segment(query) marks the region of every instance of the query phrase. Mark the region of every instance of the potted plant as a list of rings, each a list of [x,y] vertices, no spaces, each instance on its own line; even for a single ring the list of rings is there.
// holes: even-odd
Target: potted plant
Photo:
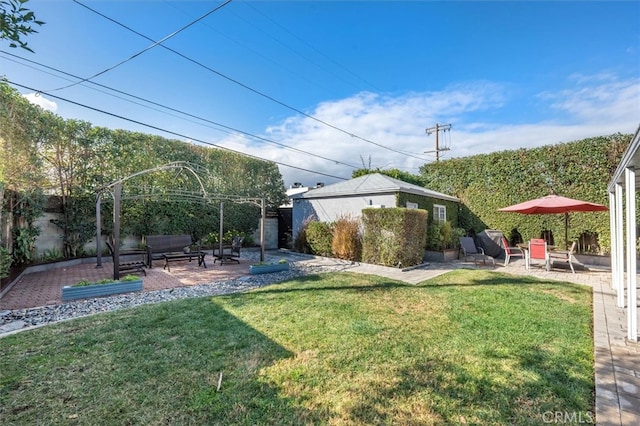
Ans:
[[[281,259],[276,263],[263,263],[263,262],[255,264],[249,266],[249,270],[250,274],[261,274],[277,272],[285,271],[289,271],[289,263],[285,259]]]
[[[84,280],[72,285],[62,287],[62,301],[88,298],[138,291],[142,291],[142,279],[134,275],[127,275],[119,280],[107,279],[101,280],[97,282],[91,282]]]
[[[427,228],[427,242],[424,260],[438,262],[447,262],[455,260],[459,258],[459,237],[464,236],[466,232],[461,228],[453,228],[449,221],[438,223],[432,223]]]

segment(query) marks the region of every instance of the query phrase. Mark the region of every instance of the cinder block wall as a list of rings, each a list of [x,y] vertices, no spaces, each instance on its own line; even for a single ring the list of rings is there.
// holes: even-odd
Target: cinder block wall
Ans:
[[[41,231],[36,240],[36,250],[37,256],[41,256],[47,252],[55,250],[62,254],[63,241],[62,243],[62,230],[50,220],[58,218],[58,214],[54,213],[46,213],[35,221],[35,225],[39,227]],[[267,218],[265,222],[265,249],[278,249],[278,218]],[[141,242],[141,237],[137,236],[122,236],[123,248],[136,248]],[[89,253],[95,252],[96,246],[94,237],[85,246],[85,251]],[[257,229],[253,234],[256,244],[259,244],[260,238],[260,229]],[[107,238],[103,234],[103,239]]]
[[[56,219],[60,216],[55,213],[44,213],[44,215],[36,219],[35,226],[40,227],[40,234],[36,239],[36,250],[37,256],[42,256],[45,252],[55,250],[61,253],[63,245],[62,236],[62,231],[58,226],[51,222],[52,219]]]
[[[273,218],[267,217],[265,221],[265,249],[271,250],[274,249],[278,249],[278,221],[277,217]],[[254,241],[258,244],[260,243],[260,229],[257,229],[253,234]]]

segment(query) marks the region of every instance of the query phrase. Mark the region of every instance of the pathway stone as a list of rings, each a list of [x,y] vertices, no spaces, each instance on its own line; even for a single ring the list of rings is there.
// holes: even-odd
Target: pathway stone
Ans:
[[[26,323],[21,320],[17,320],[19,321],[14,321],[6,324],[2,326],[0,326],[0,335],[7,333],[9,333],[13,331],[22,329],[22,328],[26,327]]]

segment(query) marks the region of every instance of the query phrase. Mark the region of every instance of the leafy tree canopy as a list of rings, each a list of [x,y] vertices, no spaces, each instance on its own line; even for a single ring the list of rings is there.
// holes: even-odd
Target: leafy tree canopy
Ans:
[[[27,35],[38,32],[33,28],[36,25],[40,26],[45,22],[37,20],[34,12],[24,7],[28,0],[0,0],[0,39],[9,40],[9,46],[13,48],[19,47],[32,52],[34,51],[27,46],[25,39]]]

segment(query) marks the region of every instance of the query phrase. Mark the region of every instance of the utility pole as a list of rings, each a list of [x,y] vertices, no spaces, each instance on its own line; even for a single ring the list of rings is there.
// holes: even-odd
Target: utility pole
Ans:
[[[426,135],[430,135],[435,132],[435,151],[426,151],[423,153],[430,153],[435,152],[436,156],[436,161],[439,161],[439,151],[447,151],[451,149],[446,146],[440,149],[439,142],[439,135],[440,131],[446,132],[451,130],[451,124],[447,124],[441,125],[436,123],[434,127],[430,127],[426,129]]]

